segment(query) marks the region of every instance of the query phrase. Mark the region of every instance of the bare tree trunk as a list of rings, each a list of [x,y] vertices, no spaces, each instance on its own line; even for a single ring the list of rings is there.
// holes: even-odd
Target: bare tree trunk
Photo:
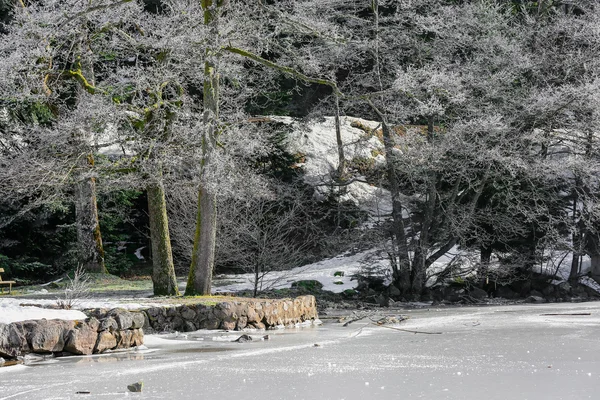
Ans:
[[[209,29],[213,42],[207,46],[204,70],[203,97],[203,119],[205,126],[205,130],[202,140],[203,157],[202,164],[203,169],[198,198],[198,206],[192,258],[185,295],[210,295],[216,243],[216,196],[211,190],[204,179],[205,170],[210,167],[211,157],[216,144],[216,136],[218,128],[219,108],[219,76],[217,66],[220,47],[218,41],[218,16],[225,2],[213,0],[202,0],[202,7],[204,11],[204,23]]]
[[[485,284],[489,283],[489,279],[488,274],[490,262],[491,262],[492,250],[491,246],[489,247],[484,247],[482,244],[480,247],[480,261],[479,278],[482,283]]]
[[[596,282],[600,283],[600,254],[598,253],[592,253],[591,255],[590,253],[591,263],[591,276]]]
[[[573,217],[574,231],[572,235],[572,248],[573,246],[571,267],[568,280],[571,282],[575,282],[578,280],[580,260],[581,256],[580,249],[581,248],[580,237],[581,233],[577,223],[577,205],[578,201],[577,188],[574,191],[573,208],[572,206]]]
[[[200,189],[198,196],[198,206],[196,226],[190,271],[188,277],[186,288],[185,295],[209,295],[211,292],[211,285],[215,254],[216,234],[216,196],[205,189]]]
[[[81,172],[75,186],[75,204],[79,261],[86,272],[107,273],[104,258],[104,252],[98,215],[96,192],[96,179],[91,174],[94,164],[94,158],[89,145],[91,140],[88,131],[78,139],[85,155],[81,157],[79,161]],[[86,53],[85,34],[77,44],[76,48],[80,57],[76,65],[93,85],[95,79],[93,65],[88,58],[84,56]],[[79,98],[84,89],[80,87],[76,91]]]
[[[335,98],[335,108],[336,112],[335,117],[335,122],[336,136],[338,155],[338,174],[337,179],[341,182],[345,180],[346,174],[346,162],[345,157],[342,137],[341,132],[340,111],[339,100],[339,94],[334,92]]]
[[[387,177],[392,199],[392,228],[394,251],[396,260],[392,263],[394,284],[398,287],[403,294],[409,294],[411,286],[410,272],[411,268],[405,231],[405,227],[402,212],[402,204],[400,198],[400,189],[396,172],[393,160],[394,156],[393,154],[394,142],[391,131],[382,113],[369,101],[370,105],[379,116],[382,121],[382,126],[384,146],[386,157],[386,163]]]
[[[418,300],[425,287],[426,281],[426,276],[428,265],[426,264],[427,258],[427,254],[430,244],[430,236],[432,233],[434,222],[435,210],[437,202],[437,177],[435,172],[429,172],[429,178],[427,196],[426,198],[427,202],[423,219],[421,226],[420,234],[417,247],[413,259],[411,273],[411,289],[414,300]],[[427,141],[432,144],[434,137],[434,121],[433,117],[428,117]]]
[[[172,255],[164,189],[162,181],[158,181],[148,186],[147,190],[152,250],[153,272],[152,278],[153,282],[154,295],[179,295],[174,268]]]
[[[93,156],[89,154],[80,161],[83,171],[80,175],[80,179],[75,186],[75,201],[78,253],[79,262],[83,267],[86,272],[101,273],[107,273],[104,261],[104,252],[98,216],[96,196],[96,182],[94,176],[88,176],[90,171],[94,164]]]

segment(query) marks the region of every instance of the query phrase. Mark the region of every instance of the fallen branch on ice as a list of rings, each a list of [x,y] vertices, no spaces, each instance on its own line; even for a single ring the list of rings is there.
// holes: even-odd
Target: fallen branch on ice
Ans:
[[[373,325],[386,328],[395,330],[400,331],[417,334],[427,334],[431,335],[436,334],[442,334],[442,332],[429,332],[412,330],[397,328],[389,326],[384,325],[380,325],[376,323],[372,323]]]

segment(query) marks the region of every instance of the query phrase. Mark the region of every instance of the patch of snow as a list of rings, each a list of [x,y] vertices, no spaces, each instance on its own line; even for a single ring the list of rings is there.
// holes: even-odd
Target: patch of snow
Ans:
[[[72,320],[87,319],[87,317],[83,312],[76,310],[62,310],[42,308],[33,306],[20,306],[16,299],[0,299],[0,323],[8,324],[9,323],[28,320],[53,319]]]
[[[345,254],[293,269],[289,271],[273,271],[266,275],[263,280],[262,289],[276,289],[289,288],[293,282],[301,280],[316,280],[323,284],[323,289],[337,293],[356,287],[357,281],[353,280],[353,276],[362,271],[367,267],[372,268],[389,269],[389,261],[379,248],[349,255]],[[223,286],[213,287],[213,293],[226,292],[232,292],[252,289],[254,275],[249,273],[240,275],[222,275],[217,278],[226,282]],[[343,272],[343,276],[334,276],[337,271]],[[364,265],[368,259],[368,265]]]
[[[590,277],[586,276],[585,277],[581,277],[579,280],[580,283],[593,289],[599,293],[600,293],[600,283],[599,283]]]
[[[294,127],[288,142],[288,147],[291,152],[305,155],[305,162],[301,165],[304,170],[304,178],[307,183],[316,187],[316,193],[319,198],[325,199],[331,189],[332,175],[337,170],[339,161],[334,117],[325,117],[320,121],[314,121],[305,126],[290,117],[271,117],[275,120]],[[378,128],[379,123],[358,118],[348,117],[340,117],[342,143],[344,144],[344,154],[347,162],[357,158],[371,160],[376,165],[381,165],[386,162],[383,154],[383,145],[377,137],[367,137],[363,130],[350,126],[354,122],[358,122],[372,129]],[[387,190],[373,186],[361,181],[355,181],[344,187],[345,192],[342,196],[341,201],[349,201],[368,212],[372,216],[382,217],[391,215],[391,195]]]

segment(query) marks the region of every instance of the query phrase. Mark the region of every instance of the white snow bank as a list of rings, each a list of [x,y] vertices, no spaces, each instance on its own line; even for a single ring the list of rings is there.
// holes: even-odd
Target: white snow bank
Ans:
[[[289,288],[293,282],[301,280],[316,280],[323,284],[323,289],[337,293],[356,287],[358,282],[352,279],[353,275],[359,272],[364,272],[366,268],[373,269],[389,269],[389,262],[381,253],[379,249],[374,249],[350,255],[345,254],[287,271],[273,271],[266,275],[263,281],[261,290]],[[254,286],[253,273],[239,275],[221,275],[217,277],[217,286],[219,280],[227,283],[213,288],[213,293],[251,290]],[[337,271],[342,271],[344,276],[334,276]]]
[[[72,320],[85,319],[87,318],[83,312],[76,310],[62,310],[42,308],[33,306],[27,306],[23,307],[18,304],[22,302],[22,300],[10,299],[0,299],[0,323],[4,323],[6,324],[19,321],[29,320],[52,319]]]
[[[151,303],[146,304],[140,303],[132,303],[116,300],[101,299],[95,300],[86,300],[78,302],[74,307],[78,309],[64,310],[31,306],[19,306],[23,303],[41,305],[39,306],[55,305],[56,301],[52,300],[13,298],[0,298],[0,323],[8,323],[27,320],[52,319],[75,320],[83,319],[87,318],[84,313],[78,310],[93,308],[108,308],[106,309],[121,308],[131,310],[152,307]]]

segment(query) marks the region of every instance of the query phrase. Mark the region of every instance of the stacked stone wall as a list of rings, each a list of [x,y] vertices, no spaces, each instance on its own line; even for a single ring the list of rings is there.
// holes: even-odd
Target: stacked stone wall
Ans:
[[[144,334],[142,328],[145,321],[143,313],[131,313],[124,311],[119,311],[101,320],[92,317],[82,321],[50,320],[31,320],[4,324],[0,324],[0,357],[12,359],[22,356],[28,353],[47,354],[60,354],[88,355],[104,352],[108,350],[125,349],[138,346],[143,344]]]
[[[68,354],[85,355],[101,353],[111,350],[124,349],[142,345],[144,338],[144,331],[153,332],[194,331],[200,329],[217,329],[232,330],[255,329],[270,329],[283,326],[290,326],[318,320],[315,296],[302,296],[294,299],[266,300],[247,299],[238,301],[226,301],[211,305],[207,304],[192,304],[176,306],[159,306],[137,311],[129,311],[121,309],[93,309],[84,311],[90,317],[82,321],[48,320],[32,320],[0,325],[0,357],[14,359],[29,353],[46,354]]]
[[[199,304],[168,307],[155,307],[144,310],[147,316],[147,322],[143,329],[150,331],[161,332],[166,331],[180,331],[187,332],[202,329],[219,329],[232,330],[255,329],[270,329],[280,326],[292,326],[318,319],[315,296],[302,296],[294,299],[268,300],[250,300],[221,302],[214,305]]]

